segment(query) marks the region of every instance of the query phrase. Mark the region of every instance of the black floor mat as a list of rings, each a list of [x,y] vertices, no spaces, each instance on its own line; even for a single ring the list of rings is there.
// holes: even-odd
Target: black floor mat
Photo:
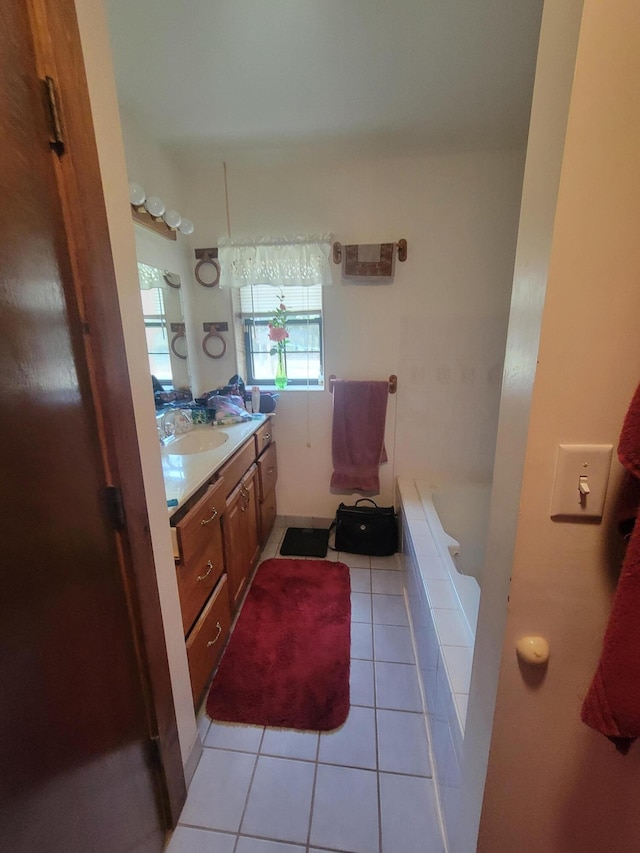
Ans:
[[[328,547],[329,529],[303,528],[297,528],[291,527],[288,528],[280,548],[280,555],[285,556],[305,556],[323,558],[326,556]]]

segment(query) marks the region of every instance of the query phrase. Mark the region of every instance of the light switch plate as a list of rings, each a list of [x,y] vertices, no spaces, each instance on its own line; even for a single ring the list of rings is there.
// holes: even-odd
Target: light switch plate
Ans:
[[[560,444],[558,448],[552,501],[550,514],[552,518],[581,519],[598,519],[602,517],[612,458],[613,445],[576,445]],[[581,477],[585,493],[580,494]]]

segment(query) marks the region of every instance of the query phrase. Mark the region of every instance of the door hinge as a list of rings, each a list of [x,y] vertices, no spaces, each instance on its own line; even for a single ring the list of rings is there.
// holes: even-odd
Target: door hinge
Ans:
[[[126,522],[121,490],[118,486],[109,485],[105,487],[106,494],[107,510],[113,526],[116,530],[122,530],[125,526]]]
[[[65,144],[62,129],[56,84],[52,77],[47,76],[44,81],[51,119],[51,128],[52,132],[49,142],[51,148],[60,156],[65,153]]]

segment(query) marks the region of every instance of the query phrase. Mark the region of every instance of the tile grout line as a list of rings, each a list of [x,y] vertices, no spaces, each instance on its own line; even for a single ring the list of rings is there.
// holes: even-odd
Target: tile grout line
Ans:
[[[287,755],[267,753],[258,753],[219,747],[206,747],[206,749],[224,752],[230,752],[260,757],[271,758],[299,763],[366,771],[377,772],[378,769],[359,764],[349,764],[335,761],[314,759],[306,759]],[[393,713],[410,715],[416,717],[423,717],[422,712],[406,711],[381,707],[377,708],[366,706],[355,705],[351,707],[374,711],[374,715],[377,710],[386,711]],[[379,770],[382,772],[398,776],[404,776],[414,778],[433,778],[428,774],[398,770]],[[215,830],[225,832],[232,832],[228,830]]]
[[[246,796],[240,820],[238,826],[236,841],[234,848],[234,852],[238,846],[242,825],[245,817],[249,799],[257,768],[258,762],[260,755],[260,749],[265,735],[266,727],[263,727],[262,734],[258,745],[258,749],[255,755],[255,760],[253,769],[248,787]]]
[[[315,801],[316,787],[319,761],[320,741],[321,734],[319,731],[316,749],[316,756],[314,770],[314,774],[312,786],[312,792],[310,806],[307,840],[305,850],[308,853],[311,843],[310,839],[311,837],[311,832],[313,817],[313,813]]]
[[[373,607],[372,610],[372,616],[371,631],[373,662],[373,681],[374,703],[374,724],[376,751],[376,782],[378,813],[378,843],[379,853],[383,853],[382,842],[382,810],[380,778],[380,763],[378,733],[378,717],[377,694],[376,665],[376,657],[375,636],[373,618]]]
[[[431,725],[429,721],[428,708],[426,700],[426,687],[423,681],[419,663],[417,644],[414,631],[412,615],[410,609],[407,591],[405,587],[404,600],[409,622],[410,633],[416,664],[419,688],[423,706],[424,725],[430,764],[431,769],[437,821],[443,845],[443,850],[447,853],[448,848],[447,839],[444,828],[444,816],[438,782],[436,776],[437,768],[432,744]]]

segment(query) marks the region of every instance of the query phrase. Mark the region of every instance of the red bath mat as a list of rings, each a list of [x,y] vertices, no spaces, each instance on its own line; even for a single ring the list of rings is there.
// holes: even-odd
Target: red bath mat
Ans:
[[[350,579],[348,567],[344,563],[320,560],[268,559],[259,566],[240,615],[211,687],[206,706],[207,713],[213,720],[317,731],[328,731],[340,726],[346,719],[349,709],[350,609]]]

